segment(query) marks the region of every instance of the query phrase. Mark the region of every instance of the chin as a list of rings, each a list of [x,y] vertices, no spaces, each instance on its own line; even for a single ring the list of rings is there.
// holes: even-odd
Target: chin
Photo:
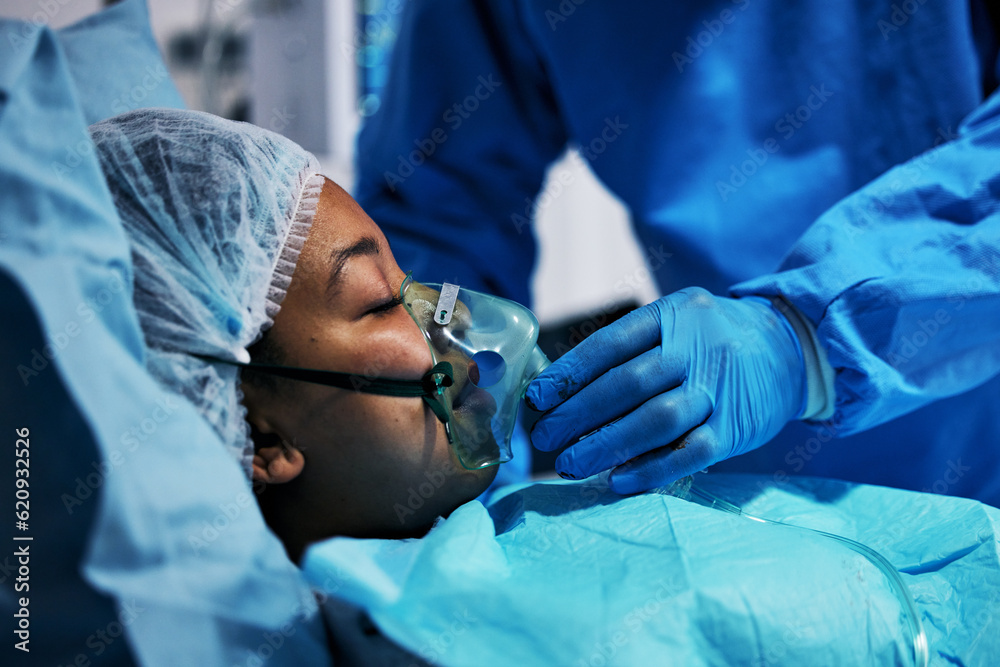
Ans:
[[[447,517],[455,510],[466,503],[475,499],[485,491],[496,477],[498,470],[498,466],[491,467],[473,471],[468,471],[463,469],[432,495],[426,498],[420,507],[416,507],[421,501],[411,494],[407,508],[396,504],[394,518],[401,519],[400,513],[408,514],[398,537],[412,537],[425,535],[438,517]]]
[[[452,508],[452,510],[456,508],[460,505],[479,496],[487,489],[497,476],[499,469],[499,465],[495,465],[487,468],[472,471],[462,470],[465,474],[462,476],[467,483],[468,487],[468,496]]]

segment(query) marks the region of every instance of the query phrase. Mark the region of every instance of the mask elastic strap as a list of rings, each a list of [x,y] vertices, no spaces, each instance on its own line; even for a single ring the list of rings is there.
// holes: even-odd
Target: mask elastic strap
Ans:
[[[445,406],[444,393],[445,388],[453,384],[453,366],[448,362],[443,361],[438,363],[424,375],[422,382],[424,386],[425,392],[422,397],[425,402],[444,426],[449,445],[454,442],[448,413]]]
[[[444,388],[453,385],[453,366],[447,362],[440,362],[433,367],[419,380],[406,380],[376,377],[372,378],[357,374],[251,362],[245,363],[203,355],[194,354],[195,357],[205,360],[250,369],[256,372],[302,381],[372,394],[402,397],[422,397],[426,399],[437,416],[444,422],[447,418],[442,405],[437,402],[444,392]]]

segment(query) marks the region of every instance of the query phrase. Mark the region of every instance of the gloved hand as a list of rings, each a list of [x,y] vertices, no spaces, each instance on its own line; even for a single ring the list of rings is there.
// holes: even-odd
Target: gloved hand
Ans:
[[[526,399],[536,410],[548,411],[536,424],[530,436],[534,446],[547,452],[571,444],[556,460],[556,470],[565,477],[580,479],[614,467],[610,480],[612,489],[625,495],[661,486],[766,443],[805,408],[806,380],[801,345],[790,324],[768,299],[753,297],[738,299],[717,297],[700,288],[689,288],[664,297],[597,331],[549,367],[528,388]]]

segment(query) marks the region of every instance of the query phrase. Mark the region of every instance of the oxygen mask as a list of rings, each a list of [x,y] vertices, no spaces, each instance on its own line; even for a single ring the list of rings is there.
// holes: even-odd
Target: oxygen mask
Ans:
[[[474,470],[512,460],[511,441],[519,405],[529,383],[551,363],[537,345],[538,322],[530,310],[512,301],[470,290],[451,284],[424,284],[416,282],[408,274],[399,291],[404,306],[424,335],[435,367],[449,363],[453,372],[451,386],[439,384],[433,398],[440,407],[434,411],[444,423],[452,448],[464,468]]]

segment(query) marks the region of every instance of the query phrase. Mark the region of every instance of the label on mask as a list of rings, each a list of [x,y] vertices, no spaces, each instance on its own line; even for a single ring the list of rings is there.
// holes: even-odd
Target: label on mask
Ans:
[[[441,325],[447,325],[451,321],[454,309],[460,288],[456,285],[448,283],[444,283],[442,287],[437,305],[435,310],[434,321]]]

